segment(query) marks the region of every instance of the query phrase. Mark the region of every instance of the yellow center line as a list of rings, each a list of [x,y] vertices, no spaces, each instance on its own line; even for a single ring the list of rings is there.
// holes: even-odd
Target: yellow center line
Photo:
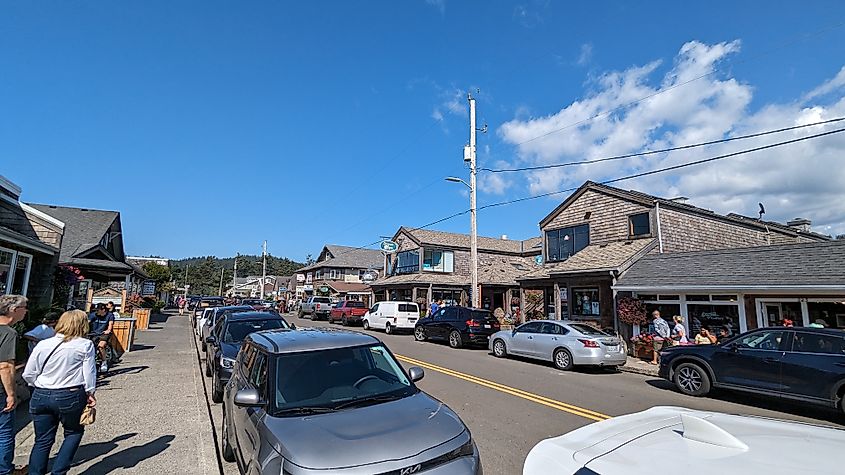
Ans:
[[[565,412],[595,421],[602,421],[610,418],[611,416],[535,394],[488,380],[475,376],[439,366],[423,361],[402,355],[394,355],[399,359],[405,362],[448,375],[530,401]]]

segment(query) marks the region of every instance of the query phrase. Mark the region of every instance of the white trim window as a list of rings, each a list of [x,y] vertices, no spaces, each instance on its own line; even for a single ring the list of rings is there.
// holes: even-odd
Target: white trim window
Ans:
[[[423,267],[423,271],[450,273],[454,272],[454,254],[452,251],[440,250],[424,249]]]
[[[0,295],[13,294],[26,295],[28,291],[28,287],[33,257],[32,255],[10,249],[0,247]]]
[[[342,271],[339,269],[330,269],[328,275],[329,275],[328,279],[338,279],[342,278]]]

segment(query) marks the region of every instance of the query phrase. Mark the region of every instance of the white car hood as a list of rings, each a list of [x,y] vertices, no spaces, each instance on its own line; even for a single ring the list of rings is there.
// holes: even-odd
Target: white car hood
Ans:
[[[621,474],[631,475],[644,474],[652,475],[665,470],[686,475],[710,475],[721,473],[764,473],[768,475],[821,474],[839,473],[845,461],[845,430],[755,417],[732,415],[669,407],[656,407],[639,413],[618,417],[592,424],[559,437],[542,441],[529,452],[523,471],[523,475],[536,475],[550,473],[573,474],[584,465],[600,475]],[[722,441],[702,442],[694,439],[691,426],[685,438],[682,414],[704,421],[718,434],[720,428],[725,434]]]

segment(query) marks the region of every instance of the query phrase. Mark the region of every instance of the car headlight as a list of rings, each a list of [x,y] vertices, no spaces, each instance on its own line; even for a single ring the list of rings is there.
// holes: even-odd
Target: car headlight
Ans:
[[[234,367],[235,361],[234,359],[229,358],[222,356],[220,361],[221,367],[225,368],[226,369],[231,369]]]

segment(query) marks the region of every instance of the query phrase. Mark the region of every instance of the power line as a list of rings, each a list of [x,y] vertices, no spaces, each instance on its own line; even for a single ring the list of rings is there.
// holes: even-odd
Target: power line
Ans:
[[[499,169],[481,168],[480,170],[493,173],[518,172],[558,168],[570,166],[582,165],[649,155],[671,152],[724,143],[769,135],[808,127],[828,124],[843,121],[845,117],[838,118],[806,124],[788,127],[751,134],[686,145],[679,146],[656,150],[633,153],[596,159],[526,167]]]
[[[591,121],[595,119],[609,115],[619,110],[624,109],[651,98],[664,93],[686,85],[718,72],[719,68],[713,67],[711,71],[685,81],[654,92],[645,96],[581,120],[550,131],[515,144],[515,146],[520,146],[562,131]],[[829,31],[844,26],[845,22],[841,22],[836,24],[814,31],[795,40],[791,40],[783,43],[778,46],[744,60],[735,62],[728,64],[735,65],[740,65],[760,58],[791,45],[818,36]]]

